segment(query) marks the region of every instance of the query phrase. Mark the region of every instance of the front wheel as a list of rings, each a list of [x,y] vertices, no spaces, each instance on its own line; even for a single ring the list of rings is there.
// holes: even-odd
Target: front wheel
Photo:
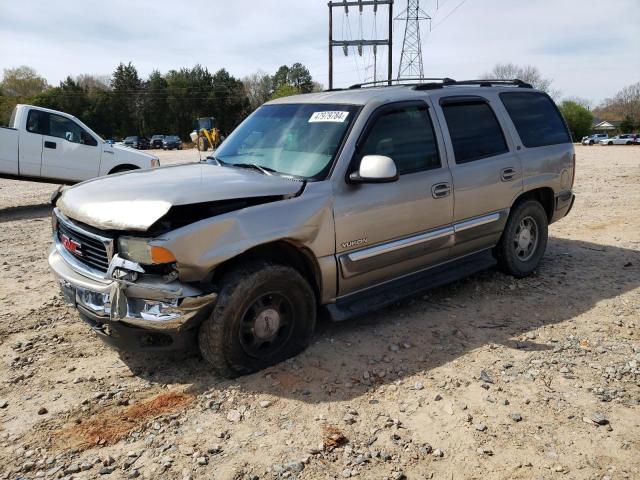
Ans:
[[[608,141],[608,145],[611,145],[609,146],[613,145],[613,143],[611,140],[609,143]]]
[[[589,140],[589,145],[592,145],[590,146],[594,145],[594,141],[592,139],[590,142]]]
[[[530,200],[519,204],[511,212],[499,243],[494,250],[501,270],[517,278],[522,278],[531,274],[537,267],[545,251],[548,237],[548,222],[546,212],[540,203],[534,200]]]
[[[299,353],[309,345],[315,327],[316,317],[316,305],[314,293],[306,280],[293,268],[268,262],[252,262],[243,265],[223,276],[219,283],[221,288],[212,315],[201,325],[198,338],[201,354],[218,375],[230,378],[254,372],[280,362]]]

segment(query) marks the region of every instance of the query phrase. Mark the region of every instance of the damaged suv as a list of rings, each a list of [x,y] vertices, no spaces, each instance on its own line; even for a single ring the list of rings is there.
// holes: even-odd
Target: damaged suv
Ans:
[[[497,264],[504,271],[519,278],[532,274],[545,252],[548,225],[564,217],[573,206],[574,150],[568,130],[552,99],[520,81],[443,81],[379,87],[355,86],[349,89],[288,97],[269,102],[250,115],[205,162],[109,176],[72,186],[53,199],[53,246],[48,259],[67,301],[76,306],[82,319],[107,343],[125,350],[194,348],[196,346],[218,374],[231,377],[253,372],[297,354],[309,345],[320,308],[334,320],[347,319]]]

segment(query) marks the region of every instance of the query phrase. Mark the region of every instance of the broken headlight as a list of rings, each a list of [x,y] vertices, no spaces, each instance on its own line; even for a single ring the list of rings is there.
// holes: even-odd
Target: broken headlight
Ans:
[[[149,244],[149,239],[137,237],[120,237],[118,240],[118,251],[119,255],[126,259],[145,265],[162,264],[172,263],[176,261],[174,255],[167,248],[156,246]]]

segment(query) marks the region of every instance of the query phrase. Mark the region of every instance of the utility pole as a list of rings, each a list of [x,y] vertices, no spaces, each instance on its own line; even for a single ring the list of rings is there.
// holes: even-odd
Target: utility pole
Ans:
[[[422,55],[420,28],[420,21],[425,20],[431,21],[431,17],[419,7],[419,0],[407,0],[407,8],[395,19],[405,21],[405,31],[398,74],[398,80],[405,78],[424,78],[424,73]]]
[[[359,54],[362,55],[362,50],[364,46],[373,47],[376,59],[377,59],[377,46],[388,46],[388,76],[387,80],[390,86],[392,82],[393,67],[392,66],[393,58],[392,54],[393,46],[392,32],[393,28],[393,6],[394,0],[336,0],[328,2],[329,12],[329,90],[333,89],[333,47],[342,47],[346,55],[348,55],[348,47],[353,46],[358,47]],[[344,39],[336,40],[333,37],[333,8],[344,8],[345,14],[348,14],[349,7],[358,7],[361,13],[364,6],[372,6],[375,14],[379,5],[388,5],[388,37],[385,39],[366,39],[348,40]]]

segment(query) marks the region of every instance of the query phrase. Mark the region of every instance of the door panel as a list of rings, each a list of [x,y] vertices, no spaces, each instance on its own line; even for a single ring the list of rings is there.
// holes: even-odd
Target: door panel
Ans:
[[[363,139],[354,159],[358,165],[361,157],[370,154],[387,155],[394,160],[401,176],[394,183],[345,185],[336,190],[334,208],[336,232],[336,249],[339,267],[339,297],[443,261],[447,258],[453,231],[451,224],[453,212],[452,177],[446,165],[442,165],[439,153],[442,149],[439,132],[436,134],[428,108],[424,102],[405,103],[385,106],[373,114],[361,137]]]
[[[521,160],[513,147],[513,142],[506,127],[498,119],[503,110],[498,110],[498,117],[495,109],[498,105],[486,98],[478,96],[458,98],[454,96],[441,98],[438,113],[441,123],[450,135],[445,135],[448,152],[452,152],[449,163],[453,180],[455,203],[453,222],[455,233],[455,242],[451,252],[451,256],[458,256],[482,249],[494,246],[499,239],[511,205],[516,196],[522,191],[522,169]]]
[[[51,136],[44,136],[45,149],[43,147],[42,162],[42,176],[47,178],[71,180],[76,181],[82,181],[98,176],[99,170],[101,150],[96,146],[92,146],[71,142],[65,139]]]
[[[43,137],[44,141],[42,159],[42,176],[49,178],[80,181],[98,176],[101,156],[101,149],[99,143],[79,125],[70,119],[57,114],[49,114],[49,130]]]
[[[19,171],[21,175],[37,177],[41,176],[41,170],[43,143],[43,132],[46,126],[47,118],[47,113],[38,110],[32,109],[27,114],[23,125],[20,126],[19,143]]]

